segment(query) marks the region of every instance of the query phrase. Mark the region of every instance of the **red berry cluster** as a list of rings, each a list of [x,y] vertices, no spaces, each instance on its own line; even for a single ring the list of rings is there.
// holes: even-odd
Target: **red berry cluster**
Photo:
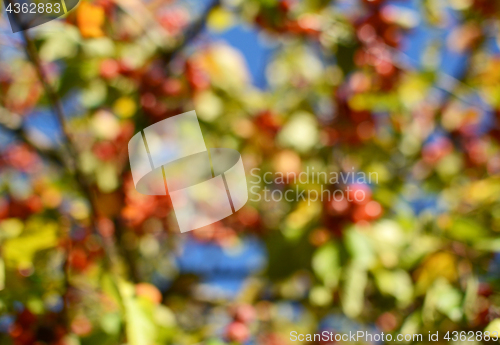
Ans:
[[[51,314],[38,316],[34,314],[27,309],[23,309],[17,316],[15,321],[9,328],[9,334],[12,340],[13,345],[35,345],[39,344],[58,345],[62,345],[65,343],[63,339],[67,332],[61,324],[56,314]]]
[[[314,14],[302,14],[298,18],[294,10],[298,3],[298,1],[290,0],[281,0],[275,5],[271,7],[262,6],[255,17],[255,23],[262,28],[271,32],[280,33],[288,33],[294,35],[301,35],[306,36],[309,38],[317,39],[321,32],[321,28],[320,17]]]
[[[256,317],[256,313],[255,309],[252,305],[248,304],[241,304],[233,306],[231,309],[231,313],[233,317],[233,321],[226,327],[226,336],[228,340],[233,341],[240,343],[243,343],[249,339],[251,333],[250,332],[249,327],[251,323],[255,321]]]
[[[361,224],[375,220],[382,216],[383,210],[379,202],[372,199],[372,193],[370,187],[364,184],[351,184],[345,188],[343,192],[344,198],[334,197],[324,202],[324,217],[323,224],[334,236],[341,236],[345,225],[352,223],[356,223]]]

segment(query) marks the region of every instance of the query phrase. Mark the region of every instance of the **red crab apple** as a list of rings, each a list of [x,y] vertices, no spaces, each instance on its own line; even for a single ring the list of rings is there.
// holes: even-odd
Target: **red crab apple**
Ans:
[[[154,285],[147,283],[140,283],[136,285],[136,293],[138,296],[142,296],[156,304],[157,304],[161,303],[162,297],[162,295],[160,291]]]
[[[116,148],[112,142],[107,141],[103,141],[103,142],[96,143],[93,147],[93,152],[99,159],[103,161],[107,161],[113,159],[115,156],[117,152]]]
[[[243,323],[238,321],[233,322],[227,326],[226,333],[227,337],[229,340],[238,342],[243,343],[249,338],[250,334],[248,327]]]
[[[71,267],[72,267],[77,270],[83,270],[89,265],[88,256],[84,249],[80,248],[73,248],[70,253],[69,256],[69,260]]]
[[[376,6],[380,5],[383,1],[384,0],[363,0],[364,3],[370,6]]]
[[[120,70],[120,66],[118,62],[116,60],[112,59],[106,59],[101,62],[99,69],[100,75],[100,76],[104,78],[105,79],[112,79],[119,75]]]
[[[252,322],[255,318],[256,317],[256,313],[255,309],[252,305],[248,304],[244,304],[237,306],[235,312],[235,318],[236,320],[241,322],[246,323]]]
[[[367,204],[371,199],[371,194],[372,194],[370,189],[367,185],[363,184],[350,184],[347,189],[348,197],[348,201],[355,203],[353,204],[363,205]]]
[[[179,95],[182,91],[182,84],[178,79],[170,78],[166,80],[165,80],[162,85],[162,89],[163,93],[167,96],[174,96]]]

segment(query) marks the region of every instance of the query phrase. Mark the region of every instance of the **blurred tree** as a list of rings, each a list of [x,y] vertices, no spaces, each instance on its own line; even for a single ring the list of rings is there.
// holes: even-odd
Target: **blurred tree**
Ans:
[[[403,1],[394,0],[326,1],[261,0],[209,2],[167,1],[84,0],[62,20],[16,35],[0,35],[0,291],[0,344],[153,344],[236,343],[273,345],[290,343],[290,332],[304,333],[364,331],[387,334],[440,332],[440,344],[447,331],[500,331],[499,279],[500,247],[500,126],[499,2],[493,0]],[[142,195],[133,188],[126,145],[135,132],[153,123],[195,108],[209,147],[231,147],[242,153],[251,192],[248,204],[235,215],[213,225],[184,234],[178,232],[168,197]],[[262,42],[244,55],[217,37],[237,27],[248,27]],[[265,85],[255,86],[256,76],[246,64],[251,50],[270,49]],[[305,192],[306,198],[276,198],[288,191]],[[308,172],[308,181],[275,178],[296,174]],[[338,180],[317,181],[315,173],[337,174]],[[326,190],[332,195],[340,191],[344,198],[313,198]],[[374,178],[359,181],[360,173]]]

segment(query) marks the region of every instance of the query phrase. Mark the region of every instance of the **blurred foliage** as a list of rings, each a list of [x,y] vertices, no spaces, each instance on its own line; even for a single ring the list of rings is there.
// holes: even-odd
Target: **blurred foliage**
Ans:
[[[0,170],[0,344],[125,344],[134,345],[203,343],[214,345],[233,343],[275,345],[290,344],[289,333],[344,332],[369,329],[375,332],[406,333],[500,330],[500,237],[500,95],[499,4],[497,0],[455,0],[418,2],[373,0],[354,1],[232,0],[214,4],[163,1],[83,0],[66,18],[29,32],[41,57],[41,66],[34,65],[22,53],[26,42],[16,35],[0,55]],[[363,191],[368,196],[361,201],[333,200],[251,201],[235,215],[211,226],[180,235],[168,197],[141,195],[133,188],[126,145],[133,134],[150,124],[192,109],[196,109],[208,147],[231,147],[242,153],[250,187],[256,183],[251,171],[297,174],[313,167],[318,172],[376,172],[375,184],[343,183],[325,185],[331,191]],[[243,24],[257,31],[262,44],[274,50],[266,68],[267,87],[255,87],[244,57],[237,49],[206,34],[204,27],[216,34]],[[67,141],[51,111],[51,103],[38,78],[36,68],[41,68],[62,100],[71,141]],[[259,185],[274,190],[320,190],[318,183],[284,182]],[[442,32],[423,45],[422,31]],[[219,281],[238,285],[231,294],[218,286]],[[418,62],[402,52],[418,50]]]

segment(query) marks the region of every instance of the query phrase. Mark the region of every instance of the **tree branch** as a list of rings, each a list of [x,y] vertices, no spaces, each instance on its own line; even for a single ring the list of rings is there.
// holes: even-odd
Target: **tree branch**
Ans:
[[[93,194],[92,190],[78,165],[78,152],[71,136],[61,102],[57,94],[50,84],[44,70],[36,48],[33,42],[25,30],[21,32],[25,42],[25,49],[28,56],[34,67],[55,114],[61,128],[65,145],[70,157],[70,162],[66,165],[75,178],[80,189],[87,199],[90,205],[91,211],[91,224],[94,231],[99,235],[97,224],[98,211]],[[113,267],[116,263],[116,251],[111,240],[101,236],[108,262]]]
[[[23,131],[22,125],[17,124],[13,126],[10,124],[5,123],[3,116],[4,114],[11,117],[14,116],[18,116],[20,115],[10,113],[7,110],[0,107],[0,128],[13,134],[16,138],[18,140],[26,145],[31,149],[36,152],[39,156],[48,159],[52,163],[60,167],[65,167],[64,161],[61,158],[55,151],[51,150],[42,149],[32,141],[24,130]]]

